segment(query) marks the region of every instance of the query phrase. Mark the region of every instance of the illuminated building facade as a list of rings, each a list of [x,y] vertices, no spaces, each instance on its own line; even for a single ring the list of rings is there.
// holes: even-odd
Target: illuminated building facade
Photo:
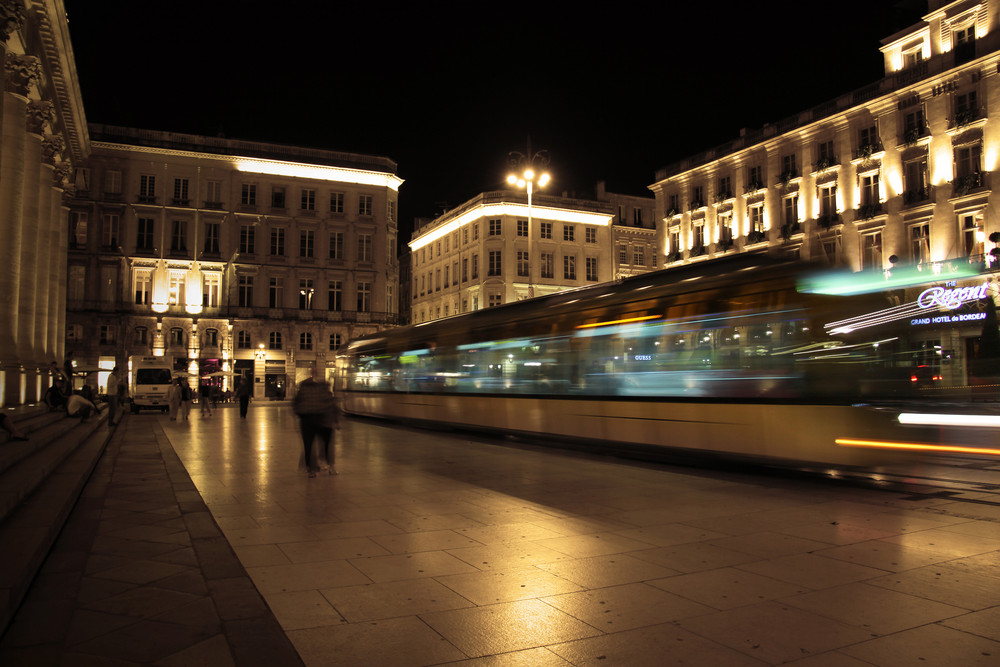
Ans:
[[[657,228],[654,212],[655,202],[654,198],[607,192],[605,184],[602,180],[597,185],[596,200],[610,203],[614,212],[611,231],[612,260],[614,265],[614,279],[619,279],[658,269]]]
[[[174,370],[196,377],[215,372],[223,389],[231,387],[234,375],[253,379],[256,397],[280,397],[307,375],[313,362],[332,365],[335,349],[351,338],[396,324],[398,278],[396,217],[399,180],[395,163],[387,158],[219,138],[91,125],[91,158],[75,172],[76,192],[69,209],[67,351],[87,367],[123,366],[130,355],[149,355],[169,357]]]
[[[30,3],[0,0],[0,80],[0,237],[0,392],[0,406],[11,406],[38,401],[49,384],[49,363],[63,358],[66,287],[66,212],[63,196],[72,184],[72,166],[83,161],[89,150],[87,130],[62,0],[40,0]]]
[[[631,248],[647,242],[650,261],[648,270],[652,269],[655,231],[651,217],[653,200],[612,195],[600,189],[602,201],[534,194],[529,212],[526,193],[511,190],[483,193],[417,228],[409,244],[412,269],[410,286],[412,322],[417,324],[454,315],[601,282],[607,282],[623,272],[634,271],[635,265],[620,266],[613,248],[620,242]],[[629,220],[643,219],[631,209],[644,203],[650,225],[616,225],[617,215],[626,214]]]
[[[882,41],[885,77],[871,84],[757,131],[744,132],[738,139],[658,171],[652,189],[655,195],[663,266],[703,261],[732,253],[765,249],[791,256],[886,276],[901,269],[926,271],[928,278],[955,264],[973,265],[978,275],[968,285],[996,279],[995,249],[1000,241],[996,173],[1000,149],[1000,3],[996,0],[930,1],[923,21]],[[963,335],[927,333],[928,364],[967,359],[979,331],[973,325]],[[957,374],[963,364],[950,366]]]

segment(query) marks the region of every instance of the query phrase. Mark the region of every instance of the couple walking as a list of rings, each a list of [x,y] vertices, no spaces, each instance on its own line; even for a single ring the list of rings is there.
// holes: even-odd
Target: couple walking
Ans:
[[[334,475],[338,474],[333,464],[335,454],[332,433],[334,428],[340,429],[339,412],[333,395],[328,384],[319,378],[319,370],[314,364],[311,377],[300,383],[293,401],[293,409],[299,420],[304,447],[304,461],[309,477],[315,477],[320,468],[317,458],[327,465],[329,474]],[[318,458],[313,444],[317,436],[320,440],[321,449]]]

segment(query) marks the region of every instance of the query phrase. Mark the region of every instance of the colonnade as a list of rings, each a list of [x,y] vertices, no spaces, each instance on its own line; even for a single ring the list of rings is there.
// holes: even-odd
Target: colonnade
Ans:
[[[1,33],[0,58],[3,65],[0,69],[0,230],[0,406],[13,406],[39,401],[50,381],[48,367],[52,361],[62,361],[64,352],[68,231],[68,208],[63,205],[64,184],[71,178],[72,167],[64,157],[65,141],[57,128],[57,117],[53,102],[42,98],[43,67],[39,57],[11,52]]]

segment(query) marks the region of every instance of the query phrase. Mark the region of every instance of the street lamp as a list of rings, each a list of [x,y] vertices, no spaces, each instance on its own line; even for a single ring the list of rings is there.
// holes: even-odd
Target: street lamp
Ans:
[[[532,271],[532,195],[535,186],[542,188],[548,184],[551,178],[548,172],[544,170],[549,162],[548,151],[541,151],[531,154],[530,145],[527,154],[516,152],[509,153],[508,160],[511,170],[507,177],[507,182],[511,185],[525,189],[527,194],[528,258],[527,274],[528,282],[528,298],[534,298]]]

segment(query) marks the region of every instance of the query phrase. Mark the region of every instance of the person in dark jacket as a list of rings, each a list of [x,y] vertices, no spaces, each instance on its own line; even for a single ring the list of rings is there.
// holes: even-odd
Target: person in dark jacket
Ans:
[[[306,467],[310,477],[314,477],[320,468],[313,451],[313,440],[319,436],[322,447],[321,455],[328,465],[329,475],[337,474],[334,464],[334,451],[331,444],[333,426],[339,427],[337,411],[333,395],[328,384],[317,377],[318,369],[314,365],[312,376],[300,383],[293,400],[293,410],[299,419],[304,448]]]
[[[242,377],[236,390],[236,395],[239,401],[240,409],[240,418],[245,419],[247,415],[249,404],[252,398],[253,386],[247,378]]]

